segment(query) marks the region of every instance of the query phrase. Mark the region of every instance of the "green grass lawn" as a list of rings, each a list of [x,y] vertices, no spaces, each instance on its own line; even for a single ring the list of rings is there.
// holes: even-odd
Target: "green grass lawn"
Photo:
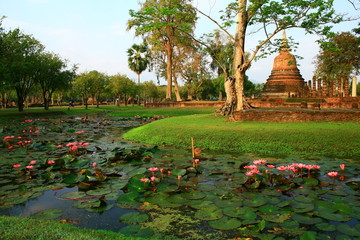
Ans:
[[[356,122],[320,122],[286,123],[250,122],[230,122],[224,117],[215,116],[214,114],[206,115],[194,115],[171,118],[153,122],[147,125],[132,130],[123,135],[127,139],[144,143],[159,145],[164,144],[179,147],[191,147],[191,137],[195,138],[196,146],[205,149],[237,153],[249,153],[273,155],[315,155],[346,158],[353,158],[360,155],[360,124]]]

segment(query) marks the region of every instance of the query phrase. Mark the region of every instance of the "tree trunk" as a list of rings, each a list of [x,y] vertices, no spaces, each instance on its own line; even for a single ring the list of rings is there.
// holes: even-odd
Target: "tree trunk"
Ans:
[[[166,95],[166,99],[171,100],[172,98],[172,75],[173,77],[172,70],[172,64],[173,50],[170,42],[168,42],[166,46],[167,62],[167,82]]]
[[[136,74],[138,75],[138,85],[140,85],[140,75],[141,73]]]
[[[174,88],[176,97],[176,101],[178,102],[182,101],[180,94],[179,85],[178,85],[176,77],[174,77]]]
[[[224,104],[217,112],[225,116],[228,116],[233,114],[235,110],[236,106],[236,101],[237,101],[235,89],[235,79],[228,76],[226,76],[224,85],[226,94],[227,96],[226,100]]]
[[[219,91],[218,101],[222,101],[223,97],[222,91]]]

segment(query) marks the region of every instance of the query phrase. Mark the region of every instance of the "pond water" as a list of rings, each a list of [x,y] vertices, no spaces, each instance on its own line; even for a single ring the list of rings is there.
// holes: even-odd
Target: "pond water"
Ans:
[[[189,146],[179,149],[162,146],[158,148],[129,142],[121,138],[121,134],[129,129],[155,120],[144,118],[116,118],[99,116],[87,118],[30,119],[9,124],[0,128],[1,143],[0,148],[0,215],[42,218],[66,222],[82,228],[105,229],[133,236],[161,239],[221,239],[241,237],[250,237],[256,239],[313,239],[323,237],[329,239],[355,239],[360,237],[360,197],[358,172],[360,168],[358,160],[333,159],[315,156],[311,157],[290,156],[281,158],[266,156],[261,158],[252,154],[236,155],[195,149],[197,160],[193,160],[190,139]]]

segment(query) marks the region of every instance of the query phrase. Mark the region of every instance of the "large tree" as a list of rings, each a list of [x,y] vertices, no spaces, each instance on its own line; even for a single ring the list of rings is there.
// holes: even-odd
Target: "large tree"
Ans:
[[[144,36],[151,47],[151,51],[156,52],[163,52],[166,56],[166,65],[167,83],[166,98],[170,100],[172,95],[173,73],[173,55],[175,46],[189,40],[188,35],[192,35],[194,29],[196,18],[196,12],[190,3],[190,0],[147,0],[143,3],[141,3],[141,9],[138,11],[130,10],[130,14],[131,18],[128,22],[128,29],[135,28],[135,34],[138,36]]]
[[[128,56],[128,65],[131,70],[135,72],[138,76],[138,84],[140,84],[140,76],[143,71],[145,71],[149,64],[149,57],[150,57],[148,53],[148,46],[145,41],[141,44],[133,44],[131,48],[127,50]]]
[[[316,60],[316,71],[317,75],[324,75],[328,77],[328,79],[336,79],[340,77],[344,77],[349,78],[351,73],[358,74],[360,70],[360,38],[354,35],[349,32],[344,32],[338,34],[331,38],[332,48],[322,48]]]
[[[48,111],[53,94],[57,90],[63,90],[69,88],[72,81],[75,76],[76,67],[74,66],[71,70],[67,69],[67,62],[55,54],[51,53],[44,53],[39,56],[39,64],[37,67],[38,69],[36,77],[36,81],[40,86],[42,94],[44,105],[44,109]]]
[[[236,111],[244,110],[248,107],[244,98],[244,86],[245,74],[251,63],[259,53],[271,53],[269,47],[276,45],[280,47],[282,41],[271,41],[279,33],[284,30],[291,28],[300,28],[304,29],[306,33],[316,33],[325,36],[330,33],[330,29],[329,24],[341,22],[342,16],[336,14],[333,5],[333,0],[237,0],[228,5],[222,18],[225,22],[222,24],[212,19],[233,41],[235,49],[232,75],[227,77],[225,81],[225,88],[227,95],[227,99],[221,110],[222,114],[229,115]],[[251,25],[256,29],[264,31],[264,38],[260,40],[257,46],[252,50],[248,59],[246,59],[245,48],[245,44],[248,37],[247,30]],[[224,27],[232,24],[236,24],[236,30],[234,36],[227,31]],[[202,15],[207,15],[198,10]]]
[[[2,34],[2,58],[1,62],[2,66],[1,68],[4,83],[8,86],[10,86],[16,90],[19,111],[23,111],[24,107],[24,103],[26,98],[36,83],[36,76],[38,75],[41,63],[40,58],[41,53],[44,51],[44,46],[37,40],[30,35],[25,34],[20,31],[21,30],[17,28]]]

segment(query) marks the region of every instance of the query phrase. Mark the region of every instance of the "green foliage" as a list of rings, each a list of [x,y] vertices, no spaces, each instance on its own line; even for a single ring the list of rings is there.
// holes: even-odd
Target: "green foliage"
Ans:
[[[129,68],[137,74],[138,74],[138,84],[140,84],[140,74],[147,68],[149,64],[149,60],[148,47],[145,41],[143,43],[139,45],[137,44],[133,44],[131,48],[127,50],[128,56],[128,62]]]

